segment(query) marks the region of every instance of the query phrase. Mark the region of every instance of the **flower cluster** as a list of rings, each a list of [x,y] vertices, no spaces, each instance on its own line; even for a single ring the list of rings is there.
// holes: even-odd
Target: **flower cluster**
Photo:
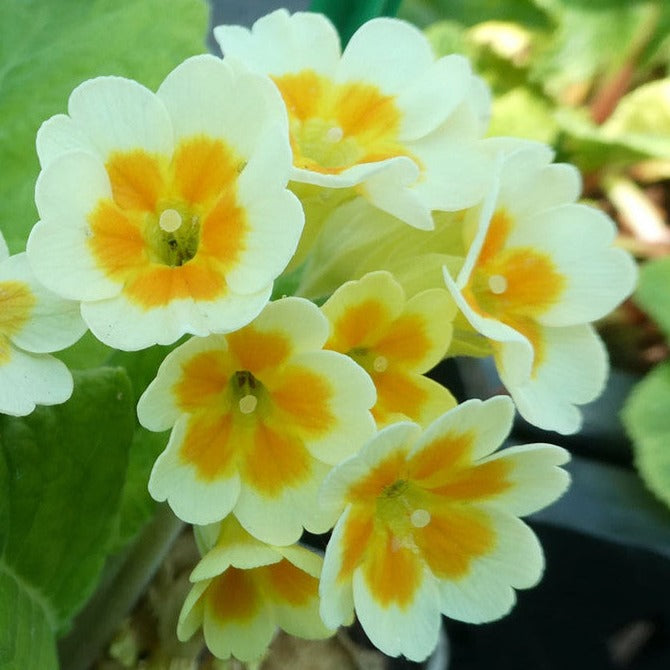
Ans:
[[[511,430],[515,408],[534,425],[568,434],[580,428],[580,406],[598,396],[605,382],[609,362],[592,324],[632,292],[636,268],[629,255],[613,246],[614,224],[599,211],[577,202],[581,180],[573,167],[556,163],[545,145],[508,138],[484,138],[491,107],[486,87],[460,55],[435,58],[423,33],[399,19],[375,19],[361,26],[343,51],[334,27],[322,15],[279,10],[257,21],[252,29],[225,25],[214,30],[223,54],[191,57],[170,73],[155,93],[131,80],[106,76],[82,83],[70,96],[68,111],[43,123],[36,140],[41,169],[35,190],[40,219],[30,234],[26,254],[10,257],[0,249],[0,411],[16,414],[68,399],[73,384],[65,366],[45,353],[71,345],[87,328],[106,345],[132,352],[155,344],[174,345],[137,405],[139,422],[151,431],[172,431],[148,479],[150,494],[195,527],[202,558],[190,577],[194,584],[181,613],[177,635],[186,640],[201,627],[212,653],[251,662],[262,657],[277,627],[306,638],[324,638],[356,617],[381,651],[422,661],[435,647],[441,614],[472,623],[504,617],[519,590],[536,584],[543,570],[543,553],[533,532],[519,519],[553,502],[568,486],[565,450],[543,443],[499,449]],[[449,391],[426,375],[441,359],[462,354],[492,356],[509,395],[458,404]],[[332,533],[324,557],[298,543],[304,532]]]

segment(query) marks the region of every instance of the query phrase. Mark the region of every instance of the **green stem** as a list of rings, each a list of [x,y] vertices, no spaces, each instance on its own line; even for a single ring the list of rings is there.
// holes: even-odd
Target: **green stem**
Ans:
[[[328,16],[337,28],[344,46],[351,36],[362,24],[371,19],[380,16],[396,16],[401,0],[312,0],[310,7],[311,11],[324,13]]]
[[[108,561],[104,575],[97,590],[81,612],[77,616],[69,633],[59,641],[58,650],[62,670],[87,670],[100,655],[124,618],[142,594],[185,524],[174,515],[167,505],[162,505],[153,519],[126,551]]]

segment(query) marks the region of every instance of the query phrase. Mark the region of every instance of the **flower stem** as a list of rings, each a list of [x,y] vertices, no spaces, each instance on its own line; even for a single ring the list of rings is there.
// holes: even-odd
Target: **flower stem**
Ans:
[[[69,633],[59,641],[58,647],[61,670],[87,670],[101,654],[104,647],[113,636],[121,621],[128,613],[143,592],[184,526],[183,522],[174,515],[167,505],[163,505],[128,549],[108,561],[98,588],[81,612],[77,616]]]

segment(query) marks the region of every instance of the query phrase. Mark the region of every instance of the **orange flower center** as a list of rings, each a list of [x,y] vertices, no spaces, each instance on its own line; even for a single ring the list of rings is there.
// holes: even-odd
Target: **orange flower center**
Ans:
[[[294,154],[294,163],[297,167],[328,174],[337,174],[356,164],[379,161],[400,155],[409,155],[407,151],[398,141],[401,115],[392,96],[385,95],[373,85],[362,83],[336,83],[310,70],[304,70],[298,73],[279,76],[273,78],[281,93],[289,114],[291,142]]]
[[[90,235],[89,246],[99,267],[106,275],[122,284],[125,296],[143,308],[162,306],[175,299],[213,300],[228,292],[224,273],[234,266],[245,245],[247,226],[246,216],[236,201],[236,179],[244,164],[223,141],[197,136],[180,142],[171,158],[138,150],[114,152],[105,164],[112,190],[112,197],[101,200],[89,216]]]
[[[530,247],[505,247],[512,228],[512,221],[504,211],[497,211],[492,218],[485,242],[467,285],[464,289],[463,294],[470,307],[480,315],[500,321],[524,335],[532,344],[534,351],[534,370],[543,360],[543,345],[537,323],[537,317],[544,313],[559,300],[566,286],[565,277],[560,273],[549,255]]]

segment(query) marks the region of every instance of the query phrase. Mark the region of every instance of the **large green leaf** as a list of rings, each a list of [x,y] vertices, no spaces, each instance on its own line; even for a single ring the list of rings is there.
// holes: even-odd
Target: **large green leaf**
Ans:
[[[47,613],[47,608],[18,580],[12,575],[0,569],[0,670],[23,670],[34,668],[42,670],[56,670],[57,664],[53,632]]]
[[[401,0],[312,0],[310,7],[311,11],[324,13],[331,19],[340,34],[343,44],[347,43],[352,34],[365,22],[378,16],[395,16]]]
[[[90,0],[83,2],[76,0],[1,0],[0,5],[0,224],[12,252],[20,251],[37,216],[33,201],[33,188],[39,169],[35,151],[35,136],[41,122],[53,114],[66,111],[68,96],[72,89],[85,79],[104,74],[124,75],[154,88],[173,67],[186,57],[203,51],[207,24],[207,9],[203,0],[170,0],[167,12],[165,0]]]
[[[68,402],[59,406],[38,408],[31,415],[21,418],[0,416],[0,603],[0,663],[2,668],[50,668],[53,664],[53,635],[64,628],[92,591],[109,550],[110,539],[116,530],[120,491],[124,481],[134,421],[134,406],[129,379],[123,369],[101,368],[76,374],[74,393]],[[4,622],[12,622],[9,630]]]
[[[652,370],[634,389],[625,405],[622,417],[628,432],[633,440],[636,466],[646,484],[651,491],[670,506],[670,414],[667,410],[670,406],[670,363],[666,362]]]

